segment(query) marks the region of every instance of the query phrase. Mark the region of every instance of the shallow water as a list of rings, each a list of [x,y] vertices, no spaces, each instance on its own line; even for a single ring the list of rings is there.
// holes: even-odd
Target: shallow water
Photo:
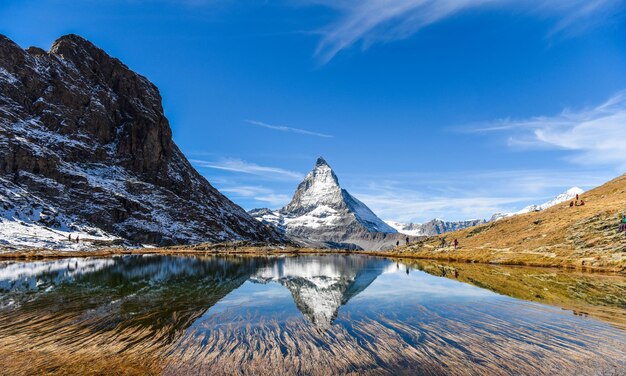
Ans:
[[[67,364],[93,359],[94,368],[100,358],[108,359],[125,373],[138,368],[124,368],[125,364],[142,365],[139,373],[172,374],[429,374],[433,375],[514,374],[603,374],[620,375],[626,373],[626,333],[619,325],[561,308],[559,295],[547,305],[498,294],[507,280],[515,280],[508,269],[495,269],[499,275],[509,275],[492,288],[477,282],[478,272],[453,265],[414,263],[357,255],[336,255],[273,257],[186,257],[148,255],[27,262],[0,263],[0,344],[5,352],[0,365],[19,364],[8,358],[28,354],[29,360],[16,371],[44,370],[54,373],[73,372]],[[610,306],[612,316],[625,316],[621,298],[608,298],[625,285],[624,280],[614,276],[593,290],[599,299],[585,298],[583,303]],[[575,278],[564,290],[579,295],[595,276]],[[517,290],[527,285],[515,284]]]

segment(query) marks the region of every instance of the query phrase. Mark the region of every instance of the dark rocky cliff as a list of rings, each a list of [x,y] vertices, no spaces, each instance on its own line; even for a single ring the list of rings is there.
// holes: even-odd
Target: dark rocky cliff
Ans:
[[[168,121],[164,114],[158,89],[146,78],[132,71],[122,63],[80,36],[68,35],[58,39],[48,52],[34,46],[25,50],[0,34],[0,177],[24,189],[63,211],[101,229],[136,242],[162,244],[188,243],[201,241],[244,240],[278,242],[282,239],[274,230],[253,219],[241,208],[226,198],[197,173],[174,143]]]

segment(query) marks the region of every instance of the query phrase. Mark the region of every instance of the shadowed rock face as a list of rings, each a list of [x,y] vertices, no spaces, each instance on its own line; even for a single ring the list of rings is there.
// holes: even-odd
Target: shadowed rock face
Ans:
[[[272,229],[251,218],[245,211],[222,195],[195,171],[173,141],[168,121],[164,115],[159,91],[150,81],[127,68],[124,64],[79,36],[67,35],[57,40],[48,52],[34,47],[24,50],[0,34],[0,176],[25,189],[50,205],[101,229],[136,242],[167,244],[230,240],[281,241],[281,237]]]

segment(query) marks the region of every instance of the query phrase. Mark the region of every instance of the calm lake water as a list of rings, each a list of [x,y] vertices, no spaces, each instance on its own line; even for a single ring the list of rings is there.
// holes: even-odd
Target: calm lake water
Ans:
[[[504,374],[626,375],[626,333],[622,324],[626,315],[626,282],[623,277],[569,274],[549,270],[461,265],[400,261],[357,255],[338,255],[267,257],[188,257],[148,255],[0,263],[0,365],[14,367],[11,373],[39,370],[54,373],[97,373],[102,362],[110,372],[168,374],[296,374],[317,375],[350,374],[500,375]],[[87,363],[92,369],[75,368]]]

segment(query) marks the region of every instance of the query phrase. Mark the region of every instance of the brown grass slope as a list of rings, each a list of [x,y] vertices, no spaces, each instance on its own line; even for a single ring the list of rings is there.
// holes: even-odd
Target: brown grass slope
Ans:
[[[498,221],[426,239],[420,242],[395,249],[392,253],[411,257],[526,265],[579,267],[593,269],[601,269],[626,272],[626,238],[623,232],[618,231],[622,213],[626,213],[626,174],[581,195],[586,205],[570,207],[568,202],[561,204],[540,212],[534,212],[515,216]],[[439,248],[442,237],[450,244],[456,238],[459,242],[459,247],[456,251],[450,246]]]

